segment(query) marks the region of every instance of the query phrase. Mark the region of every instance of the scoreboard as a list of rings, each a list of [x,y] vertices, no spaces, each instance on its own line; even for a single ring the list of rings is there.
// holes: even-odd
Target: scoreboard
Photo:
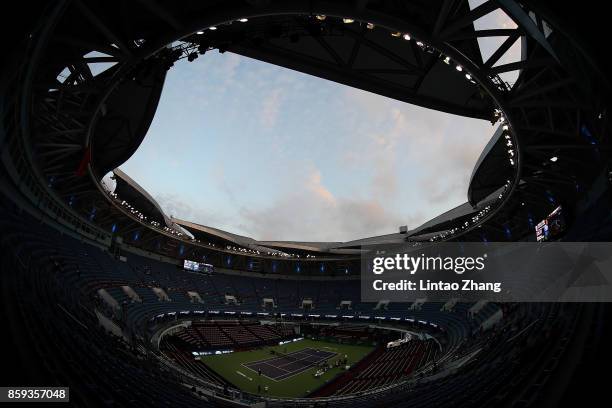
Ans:
[[[214,268],[212,264],[202,263],[198,262],[189,260],[184,260],[184,263],[183,268],[188,271],[205,274],[211,274],[214,272]]]

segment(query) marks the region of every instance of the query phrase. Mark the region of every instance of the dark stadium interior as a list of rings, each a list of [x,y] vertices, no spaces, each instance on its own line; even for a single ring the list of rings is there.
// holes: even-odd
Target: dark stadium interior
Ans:
[[[488,0],[471,10],[466,0],[405,1],[367,0],[309,1],[304,0],[134,1],[70,0],[51,2],[25,0],[3,13],[3,61],[0,67],[0,157],[0,301],[2,386],[67,386],[73,406],[382,407],[510,407],[603,405],[612,355],[611,303],[361,302],[360,265],[362,254],[379,246],[405,243],[551,241],[608,242],[612,237],[612,165],[609,135],[610,67],[605,30],[609,20],[599,2],[564,3],[534,0]],[[166,215],[154,198],[119,168],[140,146],[155,114],[167,72],[178,59],[196,59],[213,50],[236,53],[421,106],[500,124],[474,167],[464,203],[413,229],[346,242],[263,241]],[[510,66],[494,66],[503,51],[484,62],[476,45],[479,36],[505,35],[522,41],[524,60]],[[478,33],[471,22],[500,7],[518,24],[518,28]],[[94,76],[87,65],[94,58],[116,65]],[[498,78],[505,69],[521,71],[513,87]],[[401,53],[397,34],[411,32],[410,52]],[[106,192],[100,180],[112,170],[118,187]],[[552,228],[538,237],[534,225],[550,216]],[[562,206],[563,222],[549,215]],[[62,83],[57,76],[67,68],[69,75]],[[472,76],[456,75],[459,66]],[[105,56],[84,57],[94,50]]]

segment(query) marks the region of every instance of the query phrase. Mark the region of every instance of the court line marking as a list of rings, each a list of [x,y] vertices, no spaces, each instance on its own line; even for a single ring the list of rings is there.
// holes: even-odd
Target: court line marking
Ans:
[[[307,354],[306,357],[301,358],[297,360],[279,366],[279,368],[285,367],[285,366],[311,358],[315,357],[316,358],[318,357],[319,359],[318,361],[314,362],[315,364],[321,361],[323,361],[338,353],[324,352],[330,355],[329,357],[317,356],[315,353],[315,355],[311,354]]]
[[[327,357],[320,359],[305,367],[301,370],[297,370],[289,371],[268,363],[274,360],[281,359],[284,357],[277,357],[271,358],[264,360],[258,360],[253,362],[241,363],[242,366],[258,374],[256,370],[246,365],[247,364],[257,364],[259,363],[268,365],[275,369],[279,369],[288,373],[293,373],[285,377],[286,374],[282,374],[275,378],[270,377],[262,372],[261,375],[275,382],[282,381],[304,372],[308,370],[313,367],[320,362],[338,355],[338,353],[330,352],[324,352],[331,355]],[[289,354],[300,354],[304,352],[308,353],[308,350],[312,350],[316,353],[318,351],[309,347],[308,348],[291,353]],[[309,354],[310,357],[315,357],[316,355]]]
[[[240,371],[236,370],[236,373],[244,377],[250,381],[253,381],[253,378],[250,377]]]
[[[319,363],[327,358],[323,359],[321,359],[315,362],[314,362],[308,366],[303,370],[294,372],[294,374],[292,374],[286,377],[282,377],[281,380],[285,380],[294,376],[298,374],[300,374],[314,367]],[[337,355],[339,353],[333,353],[329,358],[330,358]]]

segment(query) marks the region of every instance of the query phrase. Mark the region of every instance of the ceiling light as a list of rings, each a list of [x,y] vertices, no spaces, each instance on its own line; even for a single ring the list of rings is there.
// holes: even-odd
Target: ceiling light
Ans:
[[[370,30],[375,28],[375,25],[372,23],[367,23],[366,26],[367,29],[371,29]]]
[[[410,35],[406,33],[406,34],[403,35],[403,38],[408,41],[412,38],[411,37]]]
[[[324,21],[326,19],[326,15],[316,15],[315,18],[320,21]]]
[[[244,23],[249,21],[248,20],[247,18],[246,18],[242,18],[237,21]]]
[[[343,22],[346,24],[350,24],[354,22],[356,20],[349,18],[343,18]]]
[[[463,69],[460,65],[457,65],[456,68],[457,71],[461,72]]]
[[[558,161],[558,157],[556,156],[554,156],[550,158],[551,163],[552,162],[556,162]]]
[[[466,79],[471,80],[472,78],[470,74],[469,73],[465,75]]]
[[[213,26],[212,26],[208,28],[210,29],[208,30],[214,30],[212,31],[217,30],[217,27]]]
[[[393,32],[390,34],[394,37],[400,37],[402,35],[401,32]]]
[[[448,57],[445,57],[443,61],[447,64],[450,64],[450,57],[446,56]]]
[[[197,31],[196,34],[201,35],[205,33],[202,31]]]

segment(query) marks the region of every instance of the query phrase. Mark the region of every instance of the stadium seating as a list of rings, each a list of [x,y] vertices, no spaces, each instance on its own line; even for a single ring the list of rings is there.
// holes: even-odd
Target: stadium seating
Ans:
[[[341,389],[337,391],[338,395],[353,393],[378,386],[382,386],[398,380],[405,376],[409,375],[417,369],[422,366],[433,360],[437,352],[437,344],[432,341],[424,341],[414,340],[405,345],[395,348],[385,350],[376,357],[365,369],[360,372],[349,382]]]
[[[400,407],[437,406],[455,403],[494,406],[499,398],[520,389],[525,401],[533,401],[546,383],[566,344],[564,340],[578,327],[581,308],[587,306],[527,304],[502,306],[504,320],[490,330],[483,330],[482,323],[501,308],[490,302],[473,314],[469,312],[473,304],[457,303],[451,311],[442,311],[442,304],[424,303],[420,310],[410,311],[407,304],[390,303],[385,310],[373,310],[375,304],[360,303],[357,282],[311,282],[302,286],[295,281],[216,274],[208,276],[187,273],[173,265],[131,254],[125,262],[115,259],[111,254],[24,216],[4,219],[1,226],[9,238],[3,242],[3,253],[13,255],[3,258],[3,268],[19,271],[9,276],[22,320],[20,324],[23,342],[30,345],[32,356],[46,355],[44,373],[62,373],[55,383],[71,385],[71,398],[83,405],[96,406],[85,398],[95,389],[107,406],[187,406],[212,404],[197,396],[225,395],[231,387],[205,366],[197,363],[176,342],[198,350],[248,346],[294,335],[292,325],[264,326],[257,321],[262,296],[270,296],[280,301],[276,313],[300,313],[299,300],[306,295],[314,300],[318,313],[337,313],[336,307],[341,299],[353,300],[355,316],[372,315],[402,318],[404,328],[433,333],[440,344],[418,340],[394,349],[380,349],[352,368],[350,375],[324,397],[327,406],[369,407],[380,401]],[[197,322],[163,341],[159,349],[151,344],[151,335],[178,323],[182,318]],[[357,338],[368,334],[365,322],[344,320],[337,333]],[[124,336],[118,337],[107,332],[98,323],[94,310],[104,313],[120,326]],[[112,310],[98,296],[98,289],[104,289],[117,300],[121,310]],[[223,296],[229,290],[244,301],[237,305],[224,305]],[[151,287],[164,287],[172,301],[160,301]],[[185,294],[190,290],[200,293],[205,303],[191,303]],[[121,287],[130,286],[143,301],[132,301]],[[292,406],[310,406],[305,400],[291,402]],[[283,406],[284,402],[268,401],[268,407]],[[242,311],[250,313],[249,317],[237,314]],[[242,399],[257,398],[243,394]]]

